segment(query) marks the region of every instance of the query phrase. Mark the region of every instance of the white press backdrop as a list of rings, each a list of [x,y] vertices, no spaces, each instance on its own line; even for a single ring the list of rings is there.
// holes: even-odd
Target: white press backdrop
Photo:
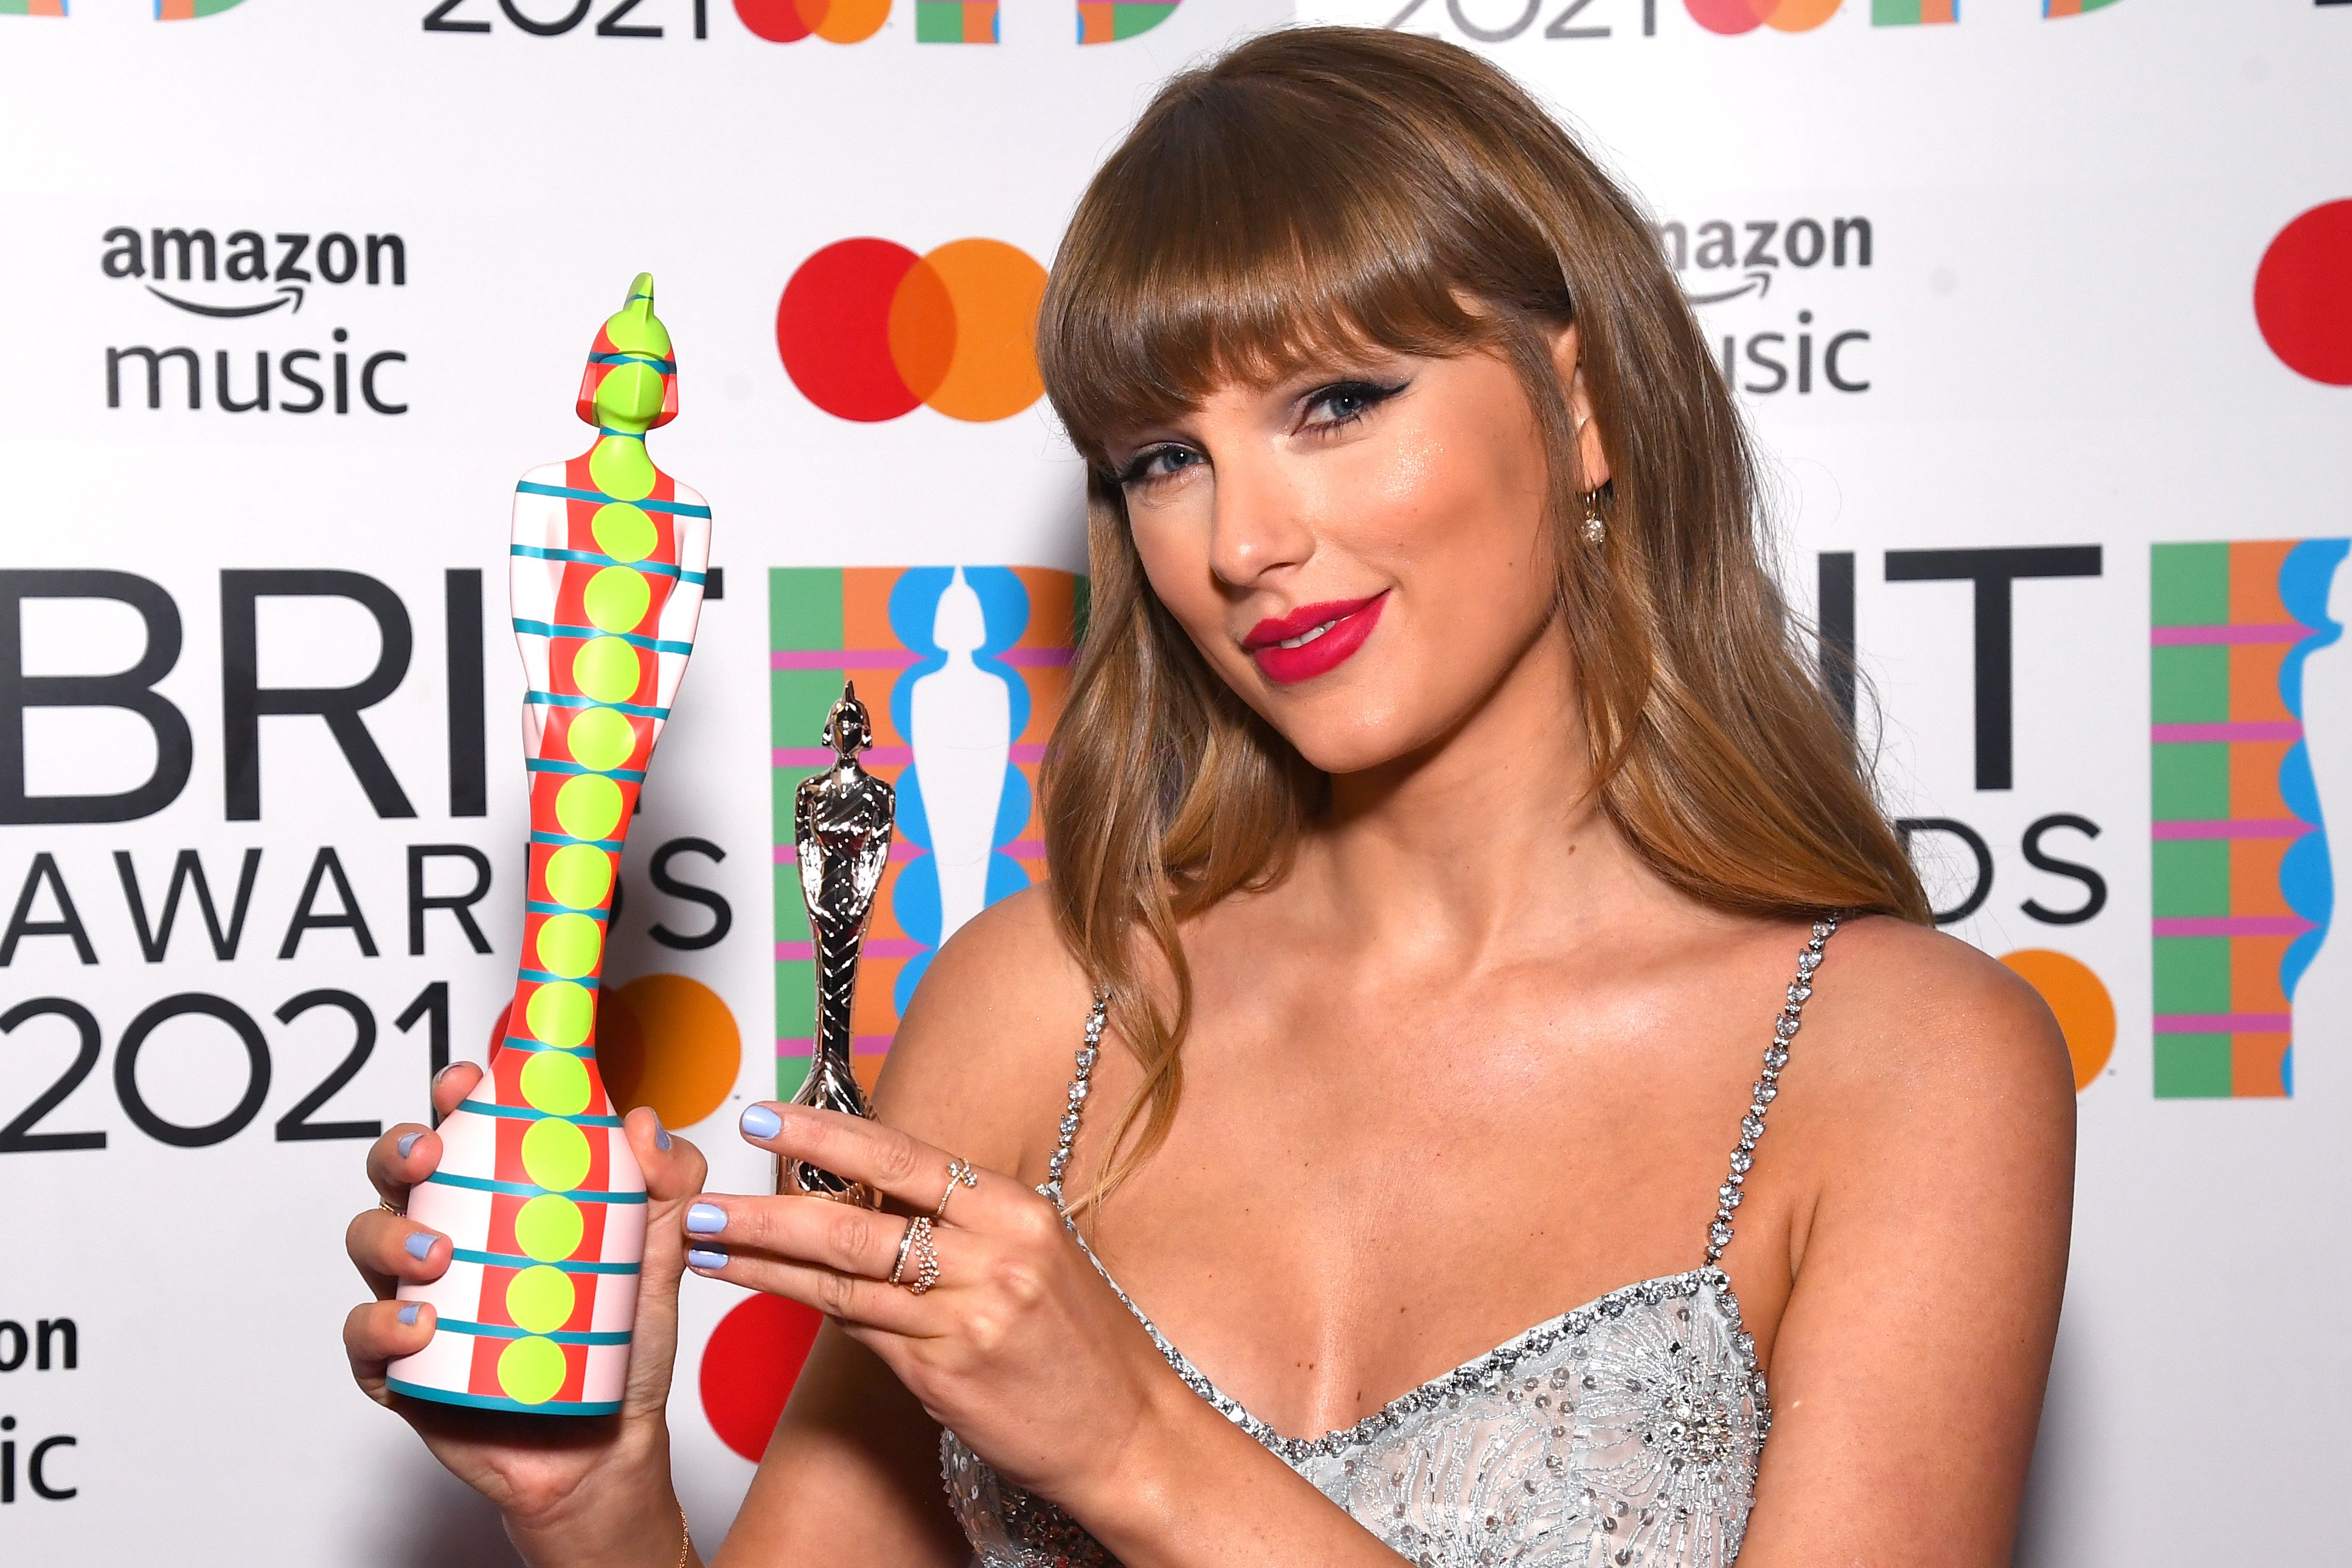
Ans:
[[[300,1560],[374,1566],[505,1561],[494,1521],[346,1382],[334,1330],[355,1289],[339,1255],[341,1221],[363,1197],[356,1138],[285,1137],[287,1127],[420,1116],[439,983],[455,1054],[476,1056],[511,982],[522,794],[509,714],[521,689],[499,614],[507,498],[517,473],[586,446],[570,401],[589,338],[635,269],[652,269],[679,351],[684,406],[656,458],[714,503],[714,563],[727,570],[636,825],[612,973],[684,974],[722,998],[741,1036],[736,1090],[699,1130],[723,1185],[763,1178],[724,1130],[742,1100],[773,1092],[771,746],[768,662],[770,567],[1081,564],[1077,472],[1040,405],[1000,420],[836,418],[786,374],[773,325],[785,280],[835,240],[996,238],[1045,261],[1087,172],[1166,72],[1289,11],[1269,0],[1187,0],[1172,13],[1007,5],[993,44],[940,44],[912,0],[857,42],[780,41],[765,0],[564,4],[150,0],[0,3],[0,1562]],[[2020,1558],[2041,1565],[2327,1560],[2327,1495],[2352,1408],[2339,1159],[2352,1124],[2352,955],[2325,942],[2292,995],[2293,1095],[2257,1039],[2158,1071],[2158,1026],[2275,1006],[2159,1003],[2149,921],[2178,914],[2151,875],[2151,545],[2352,534],[2352,388],[2324,381],[2327,306],[2263,329],[2255,277],[2298,215],[2352,196],[2352,5],[2132,0],[2046,19],[2032,0],[1969,0],[1958,22],[1903,24],[1936,0],[1427,0],[1325,1],[1300,15],[1425,30],[1486,48],[1570,118],[1666,224],[1770,452],[1791,593],[1853,627],[1891,797],[1905,816],[1963,826],[1916,840],[1957,931],[1996,953],[2056,952],[2085,1079],[2075,1266]],[[715,1540],[749,1475],[697,1395],[699,1351],[732,1299],[691,1291],[673,1426],[697,1533]],[[128,858],[151,925],[175,857],[196,849],[224,912],[257,847],[246,930],[224,960],[188,904],[161,961],[147,959],[118,860]],[[2352,668],[2324,647],[2308,659],[2301,715],[2321,811],[2352,815]],[[406,810],[318,717],[243,718],[250,689],[365,685],[387,689],[358,715]],[[179,652],[150,683],[186,731],[42,679],[131,669],[175,620]],[[181,280],[164,229],[263,235],[270,277]],[[356,999],[375,1045],[331,1097],[302,1106],[352,1050],[348,1007],[275,1014],[322,988]],[[483,640],[486,815],[470,802],[469,623]],[[198,410],[168,357],[151,409],[143,361],[109,351],[188,347],[204,370]],[[270,411],[219,408],[215,353],[242,400],[256,352],[280,374]],[[476,876],[462,845],[490,867],[479,954],[446,907]],[[251,1021],[257,1049],[215,1014],[158,1014],[184,995],[216,997]],[[2305,287],[2352,297],[2352,258],[2335,241]],[[324,407],[294,413],[286,359],[308,349]],[[647,879],[651,853],[689,837],[722,852],[677,858],[669,891]],[[173,274],[122,276],[114,228]],[[250,665],[235,655],[244,595],[257,590]],[[2263,622],[2252,587],[2212,621]],[[58,806],[149,786],[128,806]],[[2262,818],[2234,795],[2211,817]]]

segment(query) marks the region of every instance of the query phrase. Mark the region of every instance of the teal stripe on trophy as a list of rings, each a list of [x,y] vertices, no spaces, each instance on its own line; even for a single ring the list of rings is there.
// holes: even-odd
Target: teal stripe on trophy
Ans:
[[[626,1331],[552,1331],[536,1334],[519,1327],[472,1322],[443,1317],[437,1320],[436,1327],[440,1331],[474,1336],[513,1340],[539,1338],[563,1344],[592,1345],[618,1345],[629,1342],[630,1333]]]
[[[499,1396],[480,1395],[421,1385],[387,1378],[387,1385],[390,1391],[442,1403],[476,1408],[541,1415],[603,1415],[619,1413],[621,1402],[569,1402],[549,1401],[532,1405]]]
[[[624,1125],[624,1119],[618,1116],[584,1113],[570,1114],[545,1111],[527,1107],[509,1106],[488,1102],[468,1101],[468,1110],[496,1118],[527,1121],[566,1121],[577,1125],[617,1128]]]
[[[560,1261],[551,1263],[522,1255],[503,1254],[463,1248],[454,1248],[453,1261],[519,1269],[539,1267],[552,1267],[567,1274],[635,1275],[640,1272],[640,1266],[633,1263],[591,1261]]]
[[[533,481],[521,481],[517,486],[517,492],[600,503],[612,501],[617,499],[599,491],[547,485]],[[711,514],[709,507],[650,499],[640,499],[627,503],[646,511],[693,517],[709,518]]]
[[[428,1183],[526,1198],[545,1195],[557,1190],[526,1184],[454,1174],[436,1171],[424,1179]],[[592,1203],[611,1205],[644,1205],[648,1201],[645,1192],[619,1192],[569,1189],[559,1194],[581,1203]]]

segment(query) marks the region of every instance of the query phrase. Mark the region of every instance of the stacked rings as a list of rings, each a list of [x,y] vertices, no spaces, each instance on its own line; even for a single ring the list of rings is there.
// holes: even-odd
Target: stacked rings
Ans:
[[[894,1286],[902,1286],[914,1295],[925,1294],[937,1284],[940,1277],[940,1265],[932,1242],[933,1221],[928,1216],[918,1216],[910,1221],[898,1247],[897,1257],[887,1282]],[[910,1258],[917,1267],[912,1279],[904,1278]]]

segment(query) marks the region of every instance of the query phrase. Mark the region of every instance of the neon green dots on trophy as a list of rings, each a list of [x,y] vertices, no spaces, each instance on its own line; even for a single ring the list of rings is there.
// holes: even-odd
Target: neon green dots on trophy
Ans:
[[[658,532],[651,518],[638,506],[626,502],[608,502],[598,509],[591,522],[592,534],[600,551],[618,563],[634,563],[652,553],[658,542]]]
[[[571,1317],[579,1297],[570,1277],[562,1270],[542,1263],[520,1270],[509,1283],[504,1301],[509,1316],[516,1325],[538,1335],[560,1330]]]
[[[557,822],[568,836],[580,839],[601,842],[610,838],[621,823],[624,805],[622,792],[614,781],[600,774],[583,774],[569,779],[557,793],[556,806]]]
[[[554,900],[574,910],[602,908],[613,886],[613,859],[609,853],[592,845],[581,844],[560,847],[550,858],[544,869],[548,890]]]
[[[604,944],[602,924],[586,914],[567,913],[550,916],[541,924],[534,945],[542,972],[569,979],[578,979],[596,970]]]
[[[593,1029],[594,1013],[593,996],[585,988],[572,981],[557,981],[540,985],[532,994],[526,1008],[526,1022],[533,1037],[543,1044],[564,1049],[576,1048],[586,1042]]]
[[[520,1073],[520,1088],[529,1107],[555,1116],[576,1116],[585,1110],[591,1100],[591,1082],[586,1066],[580,1058],[566,1052],[552,1051],[533,1053]]]
[[[583,592],[583,607],[591,623],[601,630],[616,633],[633,631],[643,619],[651,603],[651,587],[645,574],[628,566],[609,566],[596,573]]]
[[[530,1337],[512,1341],[499,1354],[497,1372],[499,1385],[507,1396],[525,1405],[543,1404],[562,1390],[566,1375],[566,1363],[561,1348],[545,1338]]]
[[[581,644],[573,659],[572,675],[582,693],[601,703],[626,702],[635,693],[641,672],[638,649],[618,637],[600,636]]]
[[[540,1261],[553,1262],[568,1258],[580,1247],[585,1233],[584,1216],[577,1202],[560,1194],[550,1193],[528,1199],[518,1211],[515,1226],[516,1241],[526,1256]]]

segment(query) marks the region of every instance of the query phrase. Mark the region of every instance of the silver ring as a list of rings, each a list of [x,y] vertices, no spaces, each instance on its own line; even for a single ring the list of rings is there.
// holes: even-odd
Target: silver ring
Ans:
[[[919,1226],[927,1226],[929,1222],[926,1219],[918,1217],[911,1220],[898,1245],[895,1261],[887,1281],[891,1286],[900,1285],[903,1273]]]
[[[926,1216],[915,1221],[909,1231],[913,1258],[917,1266],[916,1279],[904,1285],[910,1294],[919,1296],[927,1292],[938,1284],[940,1269],[932,1239],[933,1228],[931,1221]]]
[[[935,1222],[942,1222],[950,1201],[960,1185],[969,1188],[977,1186],[978,1172],[968,1162],[959,1157],[951,1157],[949,1169],[947,1188],[931,1216]]]

